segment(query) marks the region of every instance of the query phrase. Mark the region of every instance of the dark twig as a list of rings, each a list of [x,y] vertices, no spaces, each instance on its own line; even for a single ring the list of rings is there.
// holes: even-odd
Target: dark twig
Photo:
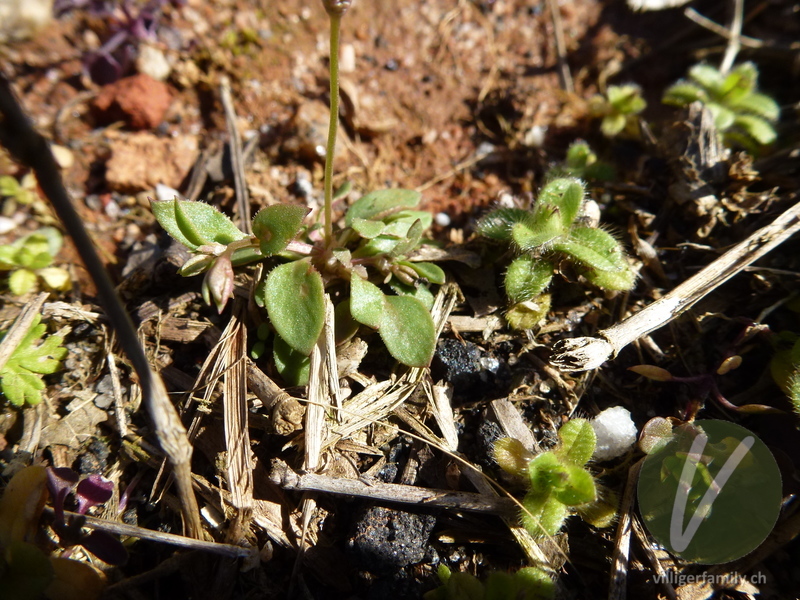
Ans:
[[[133,323],[119,298],[86,230],[64,187],[57,164],[46,139],[34,129],[16,99],[7,79],[0,74],[0,141],[18,161],[34,170],[40,186],[72,239],[79,254],[97,287],[99,299],[118,336],[121,345],[137,374],[143,391],[144,403],[152,421],[159,443],[169,459],[175,473],[182,505],[184,522],[188,532],[193,537],[201,537],[202,531],[198,507],[191,485],[191,464],[192,448],[187,439],[185,429],[159,375],[152,369],[140,344]]]

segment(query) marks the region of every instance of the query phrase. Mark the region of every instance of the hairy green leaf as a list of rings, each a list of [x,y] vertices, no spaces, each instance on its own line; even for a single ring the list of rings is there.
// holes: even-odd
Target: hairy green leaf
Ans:
[[[734,120],[733,126],[738,128],[754,139],[760,144],[764,145],[771,144],[777,137],[776,131],[770,123],[763,118],[753,115],[737,115]]]
[[[265,207],[256,214],[252,225],[254,234],[258,239],[261,252],[267,257],[283,251],[286,247],[297,235],[301,228],[303,220],[310,210],[305,207],[292,205],[275,204]]]
[[[478,221],[477,228],[478,233],[483,236],[495,240],[500,241],[511,242],[512,238],[511,233],[513,226],[517,223],[523,222],[529,217],[529,211],[519,208],[500,208],[491,211]]]
[[[566,236],[557,239],[552,243],[553,250],[564,254],[581,265],[595,269],[607,271],[622,271],[625,267],[624,256],[618,242],[610,234],[599,229],[587,227],[576,227]]]
[[[762,93],[754,92],[750,94],[730,103],[731,107],[743,112],[750,113],[763,118],[769,121],[777,121],[780,114],[780,107],[777,102],[770,97]]]
[[[195,250],[202,245],[214,243],[225,245],[246,237],[233,223],[230,219],[215,208],[202,202],[184,201],[177,199],[162,201],[151,201],[151,208],[156,218],[169,235],[189,248]]]
[[[591,474],[582,467],[573,465],[566,465],[564,472],[566,476],[554,490],[553,495],[557,500],[568,506],[576,506],[596,501],[597,494],[594,480]]]
[[[662,100],[663,103],[677,106],[687,106],[695,101],[708,102],[708,95],[703,88],[693,83],[685,81],[680,81],[668,88],[664,94]]]
[[[396,277],[392,277],[389,282],[389,286],[397,295],[408,296],[415,298],[420,301],[424,305],[426,309],[430,311],[433,305],[435,299],[433,294],[426,285],[422,284],[414,285],[410,285],[399,281]]]
[[[353,273],[351,280],[350,310],[353,317],[356,321],[378,330],[381,326],[385,310],[384,294],[377,286],[361,278],[361,277]]]
[[[346,226],[351,227],[354,219],[377,220],[382,220],[386,217],[401,210],[416,207],[421,199],[421,193],[412,190],[396,189],[374,191],[364,195],[360,199],[353,203],[347,212],[345,219]]]
[[[413,367],[423,367],[428,366],[433,356],[436,340],[436,333],[434,324],[430,314],[423,304],[415,298],[407,296],[385,296],[385,310],[379,330],[380,335],[390,354],[401,363]]]
[[[568,515],[568,509],[564,504],[551,496],[538,494],[530,491],[525,497],[522,503],[526,510],[521,514],[523,526],[535,537],[541,537],[545,535],[555,535],[562,527]]]
[[[505,293],[512,302],[517,303],[532,299],[544,291],[552,279],[555,265],[550,261],[527,254],[513,260],[506,271],[505,278]]]
[[[596,444],[596,434],[590,422],[585,419],[575,418],[564,424],[559,430],[558,435],[560,439],[560,445],[552,451],[559,459],[567,464],[578,466],[582,466],[590,460],[594,452]]]
[[[564,227],[558,206],[546,205],[537,208],[530,214],[526,220],[512,226],[511,237],[516,247],[523,252],[527,252],[540,249],[553,241],[564,233]]]
[[[708,64],[698,64],[691,67],[689,71],[689,77],[694,81],[704,88],[712,92],[716,95],[721,95],[724,82],[724,78],[718,69]]]
[[[389,257],[394,257],[403,256],[415,249],[419,244],[422,238],[424,231],[424,227],[421,220],[417,219],[409,226],[404,239],[400,240],[389,253]]]
[[[264,290],[264,302],[271,321],[279,336],[298,352],[306,356],[310,354],[322,331],[324,320],[324,288],[322,278],[308,261],[302,260],[279,265],[269,273]]]

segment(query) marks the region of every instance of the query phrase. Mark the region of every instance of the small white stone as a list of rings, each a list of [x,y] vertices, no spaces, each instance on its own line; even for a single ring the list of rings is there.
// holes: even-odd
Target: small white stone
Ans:
[[[533,125],[525,134],[523,140],[523,144],[529,147],[538,148],[543,146],[545,139],[547,128],[540,125]]]
[[[139,48],[139,53],[136,62],[136,67],[139,73],[148,75],[154,79],[160,81],[166,80],[169,76],[172,68],[162,50],[155,46],[147,44],[142,44]]]
[[[182,195],[175,189],[163,184],[156,184],[155,190],[156,196],[159,201],[172,200],[177,197],[179,199],[183,199]]]
[[[450,226],[451,220],[448,214],[443,212],[440,212],[435,215],[434,219],[436,224],[441,227],[445,227]]]
[[[620,406],[607,408],[591,421],[597,438],[596,448],[592,458],[599,461],[612,459],[622,455],[630,449],[636,441],[638,435],[638,431],[628,410]]]

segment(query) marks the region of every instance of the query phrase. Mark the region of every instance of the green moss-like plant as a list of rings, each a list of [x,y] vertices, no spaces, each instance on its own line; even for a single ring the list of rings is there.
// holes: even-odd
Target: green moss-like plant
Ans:
[[[695,65],[689,70],[688,79],[679,81],[667,89],[662,99],[664,103],[679,106],[686,106],[696,101],[703,103],[713,114],[717,129],[723,134],[723,138],[727,144],[751,149],[774,142],[777,136],[774,126],[779,117],[780,109],[778,105],[771,97],[758,91],[758,69],[752,62],[746,62],[735,67],[728,73],[723,73],[711,65],[703,64]]]
[[[549,298],[543,293],[550,284],[558,261],[567,260],[591,283],[608,290],[629,290],[634,286],[635,277],[620,243],[607,231],[582,225],[577,220],[585,195],[582,183],[575,178],[562,178],[550,182],[541,190],[538,200],[531,210],[504,208],[494,210],[480,220],[477,231],[485,237],[508,244],[521,255],[512,261],[505,274],[505,291],[513,304],[506,317],[512,327],[524,329],[533,327],[549,308]],[[531,308],[531,303],[537,304],[537,308]]]
[[[552,450],[533,456],[525,449],[519,441],[512,438],[502,438],[494,444],[494,459],[506,471],[525,480],[529,488],[522,502],[525,510],[522,514],[522,524],[535,537],[555,535],[562,527],[566,519],[571,513],[576,512],[593,525],[606,526],[614,519],[615,509],[611,503],[599,498],[594,478],[584,465],[592,458],[596,444],[596,436],[590,421],[583,419],[573,419],[562,426],[558,433],[559,444]]]
[[[337,341],[352,335],[360,324],[377,331],[390,354],[401,363],[414,367],[428,366],[433,355],[436,335],[430,311],[434,298],[428,286],[445,282],[444,272],[436,264],[410,261],[409,256],[419,246],[432,221],[431,214],[415,210],[422,197],[417,191],[397,189],[369,192],[353,203],[345,214],[345,228],[336,229],[333,217],[332,163],[338,118],[338,55],[340,22],[350,2],[323,1],[331,22],[331,117],[325,169],[325,199],[320,223],[306,224],[307,208],[277,204],[258,211],[252,223],[252,236],[240,231],[227,216],[207,204],[177,200],[152,202],[152,209],[162,228],[196,254],[180,270],[186,276],[205,273],[202,289],[204,298],[222,311],[233,292],[234,266],[263,260],[267,267],[255,290],[255,302],[265,308],[274,333],[273,354],[277,367],[291,385],[306,383],[308,357],[322,333],[324,318],[324,293],[329,291],[351,310],[347,316],[337,307]]]
[[[61,361],[67,354],[67,349],[62,346],[63,338],[51,334],[41,341],[46,331],[46,325],[41,323],[41,317],[36,315],[30,328],[5,364],[0,370],[0,389],[12,405],[19,406],[24,404],[35,405],[42,401],[42,391],[46,388],[41,376],[54,373],[61,368]]]
[[[646,108],[647,104],[641,95],[641,88],[633,83],[625,85],[613,85],[608,87],[605,95],[595,95],[590,102],[590,113],[593,117],[602,119],[601,130],[606,137],[614,137],[624,132],[632,137],[640,137],[638,115]]]

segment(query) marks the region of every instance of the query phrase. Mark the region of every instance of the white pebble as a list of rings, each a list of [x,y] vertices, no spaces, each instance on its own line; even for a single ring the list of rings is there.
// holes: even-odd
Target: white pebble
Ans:
[[[638,434],[637,429],[628,410],[620,406],[607,408],[591,421],[597,438],[597,443],[593,458],[599,461],[609,460],[617,457],[628,451],[636,441]]]
[[[441,227],[445,227],[450,226],[451,220],[448,214],[443,212],[440,212],[435,215],[434,219],[436,224]]]
[[[160,183],[158,183],[155,190],[156,196],[159,201],[172,200],[177,197],[179,199],[183,199],[181,194],[175,189]]]

